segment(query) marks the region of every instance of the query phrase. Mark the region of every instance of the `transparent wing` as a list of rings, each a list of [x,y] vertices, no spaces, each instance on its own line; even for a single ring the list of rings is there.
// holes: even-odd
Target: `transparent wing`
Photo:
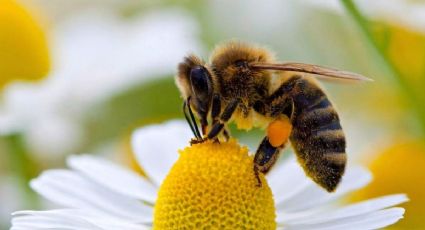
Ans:
[[[311,64],[297,63],[250,63],[249,66],[255,69],[263,69],[272,70],[287,71],[307,73],[314,74],[319,78],[323,78],[324,80],[341,81],[373,81],[373,80],[362,75],[355,73],[344,71],[334,69]]]

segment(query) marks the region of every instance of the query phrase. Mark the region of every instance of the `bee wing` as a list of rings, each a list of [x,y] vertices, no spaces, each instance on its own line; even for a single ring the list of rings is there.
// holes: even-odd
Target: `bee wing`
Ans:
[[[373,80],[362,75],[346,71],[343,71],[311,64],[297,63],[251,63],[249,66],[255,69],[263,69],[272,70],[289,71],[307,73],[318,75],[316,76],[325,80],[329,80],[336,81],[340,80],[347,81],[373,81]]]

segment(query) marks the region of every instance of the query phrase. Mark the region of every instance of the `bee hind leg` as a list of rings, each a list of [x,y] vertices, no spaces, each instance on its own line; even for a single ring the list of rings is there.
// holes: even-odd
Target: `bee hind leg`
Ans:
[[[257,182],[256,186],[258,187],[262,187],[262,183],[259,173],[260,173],[258,168],[257,165],[254,164],[254,174],[257,181]]]
[[[285,146],[289,138],[292,128],[292,126],[289,120],[286,116],[282,116],[282,117],[275,120],[270,123],[267,129],[267,136],[263,138],[263,139],[256,152],[254,159],[254,172],[258,182],[261,182],[258,171],[265,174],[270,170],[277,160],[278,156],[280,152]],[[258,186],[261,186],[261,183],[258,183]]]
[[[254,157],[254,174],[258,182],[257,186],[261,188],[261,180],[259,176],[260,172],[264,174],[266,174],[276,162],[277,158],[282,147],[278,146],[276,147],[272,145],[269,141],[269,140],[268,136],[264,137],[261,143],[258,148]]]

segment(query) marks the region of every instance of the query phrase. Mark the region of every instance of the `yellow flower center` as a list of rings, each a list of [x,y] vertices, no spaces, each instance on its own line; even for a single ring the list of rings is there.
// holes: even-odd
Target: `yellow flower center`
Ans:
[[[271,191],[263,175],[259,175],[262,183],[260,188],[253,170],[253,159],[248,154],[247,147],[241,147],[234,139],[228,142],[219,144],[208,142],[201,144],[197,144],[180,151],[180,157],[174,165],[160,188],[154,211],[154,229],[276,229],[274,202]]]
[[[50,67],[50,62],[46,38],[43,30],[26,9],[13,0],[0,0],[0,89],[9,82],[16,79],[25,80],[35,80],[40,79],[46,75]]]

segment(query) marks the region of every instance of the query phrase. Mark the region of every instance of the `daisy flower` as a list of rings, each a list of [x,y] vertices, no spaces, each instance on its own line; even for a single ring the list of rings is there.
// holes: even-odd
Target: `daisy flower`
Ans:
[[[279,164],[265,177],[261,175],[262,187],[255,186],[257,182],[252,171],[252,156],[248,156],[248,148],[240,146],[235,140],[220,144],[206,143],[185,147],[192,135],[183,121],[171,121],[164,124],[145,127],[133,132],[132,143],[136,157],[147,176],[141,176],[130,170],[95,156],[81,155],[69,157],[67,163],[70,169],[48,170],[32,181],[31,186],[34,190],[47,199],[62,206],[63,208],[45,211],[20,211],[13,213],[11,230],[32,229],[189,229],[309,229],[373,229],[385,227],[396,222],[403,217],[404,209],[395,206],[408,200],[404,194],[390,195],[348,205],[341,205],[337,202],[348,193],[364,186],[371,180],[371,176],[367,170],[358,166],[349,167],[337,191],[333,193],[326,192],[308,179],[294,158],[290,157]],[[178,155],[176,149],[182,149]]]

